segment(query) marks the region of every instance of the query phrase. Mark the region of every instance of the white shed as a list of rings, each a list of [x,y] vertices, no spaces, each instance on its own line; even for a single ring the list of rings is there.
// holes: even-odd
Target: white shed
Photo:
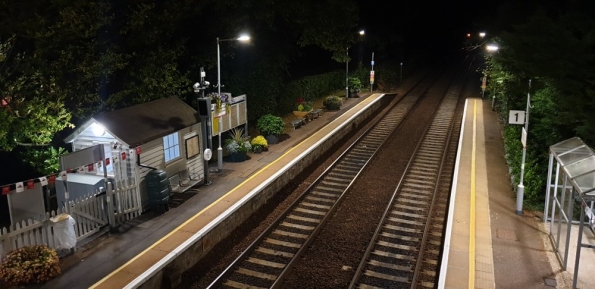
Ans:
[[[64,141],[72,144],[72,150],[77,151],[103,143],[106,157],[113,156],[106,167],[109,177],[114,179],[116,184],[133,184],[136,196],[140,196],[141,207],[136,209],[144,211],[149,209],[148,195],[144,179],[147,173],[153,169],[165,170],[175,190],[182,191],[201,181],[204,175],[204,163],[201,154],[204,149],[202,145],[200,119],[196,110],[177,97],[169,97],[113,111],[105,112],[95,115],[80,126],[70,135]],[[103,176],[102,167],[92,170],[86,170],[85,174]]]

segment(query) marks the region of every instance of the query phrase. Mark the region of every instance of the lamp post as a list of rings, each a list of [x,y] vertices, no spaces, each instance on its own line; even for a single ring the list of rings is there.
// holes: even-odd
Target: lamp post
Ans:
[[[349,88],[348,73],[349,55],[349,47],[347,47],[346,50],[346,54],[347,58],[346,63],[346,98],[349,98]],[[358,32],[360,36],[361,36],[365,35],[365,31],[363,30],[361,30]]]
[[[221,97],[221,87],[220,64],[220,42],[229,41],[246,41],[250,40],[250,36],[246,35],[242,35],[238,38],[222,39],[217,38],[217,80],[218,96]],[[218,116],[218,150],[217,148],[218,156],[218,170],[221,171],[222,169],[222,162],[223,156],[221,142],[221,133],[222,125],[220,116]]]
[[[527,94],[527,102],[525,116],[525,123],[524,130],[522,138],[523,142],[523,148],[522,155],[521,168],[520,181],[518,187],[517,192],[516,215],[522,215],[522,211],[524,194],[524,183],[523,185],[524,171],[525,163],[526,149],[528,130],[529,121],[530,103],[530,96],[531,80],[529,80],[529,90]]]
[[[497,52],[499,48],[497,44],[487,44],[486,46],[486,50],[488,53],[492,53]],[[493,95],[492,102],[492,112],[494,109],[496,93],[495,90]]]
[[[349,98],[349,88],[348,73],[349,55],[349,47],[347,47],[346,50],[347,59],[346,62],[346,96],[344,97]]]

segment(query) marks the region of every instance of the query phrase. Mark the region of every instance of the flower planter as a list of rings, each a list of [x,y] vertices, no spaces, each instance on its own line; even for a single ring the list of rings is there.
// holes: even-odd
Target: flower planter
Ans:
[[[234,152],[236,153],[231,153],[229,156],[229,160],[232,162],[242,162],[246,160],[246,152]]]
[[[360,89],[356,89],[352,91],[350,89],[350,93],[349,97],[352,98],[359,98],[359,93],[361,92]]]
[[[298,118],[306,118],[307,116],[311,111],[311,110],[307,111],[293,111],[293,114]]]
[[[277,144],[279,141],[278,137],[275,135],[270,135],[266,136],[267,143],[270,144]]]
[[[258,154],[262,153],[263,149],[262,147],[258,147],[254,148],[253,152],[256,154]]]

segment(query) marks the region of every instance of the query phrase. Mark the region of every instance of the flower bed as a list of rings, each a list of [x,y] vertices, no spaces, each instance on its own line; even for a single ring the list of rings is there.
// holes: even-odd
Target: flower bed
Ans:
[[[9,252],[3,261],[0,267],[0,278],[9,285],[16,285],[38,283],[45,283],[61,273],[58,257],[56,251],[44,245],[36,245],[34,246],[28,246]]]

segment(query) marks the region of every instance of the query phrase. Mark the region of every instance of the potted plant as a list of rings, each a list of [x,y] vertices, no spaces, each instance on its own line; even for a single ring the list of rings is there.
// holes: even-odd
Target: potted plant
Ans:
[[[309,101],[307,101],[303,98],[301,97],[297,100],[295,108],[293,112],[294,115],[299,118],[305,118],[312,109],[312,103]]]
[[[36,283],[45,283],[61,273],[58,256],[55,250],[45,245],[34,245],[32,246],[26,246],[12,251],[7,254],[0,266],[0,278],[6,283],[10,285],[16,285]]]
[[[243,135],[243,129],[234,128],[229,132],[231,137],[231,138],[225,140],[225,146],[229,154],[229,158],[231,162],[241,162],[246,160],[246,156],[247,152],[251,150],[252,146],[248,138]]]
[[[332,95],[330,96],[328,96],[324,99],[323,104],[327,110],[339,110],[342,104],[342,98],[338,96]]]
[[[363,89],[363,85],[360,79],[356,77],[349,77],[348,80],[349,86],[349,90],[350,94],[349,97],[358,97],[357,95],[361,90],[362,87]]]
[[[282,118],[271,114],[267,114],[258,119],[257,124],[257,128],[260,130],[261,134],[265,136],[268,144],[274,144],[278,143],[278,135],[282,134],[285,128],[285,124]]]
[[[269,146],[268,145],[267,141],[264,136],[260,135],[252,139],[251,143],[252,147],[252,151],[255,153],[260,153],[265,149]]]

